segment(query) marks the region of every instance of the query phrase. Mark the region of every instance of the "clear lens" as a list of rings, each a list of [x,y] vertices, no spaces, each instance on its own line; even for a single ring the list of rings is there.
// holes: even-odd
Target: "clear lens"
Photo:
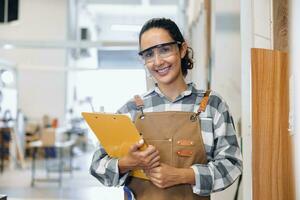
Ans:
[[[171,45],[162,46],[157,48],[159,53],[159,55],[164,56],[168,56],[172,53],[175,48],[173,47],[176,45],[172,44],[173,45],[169,44]]]

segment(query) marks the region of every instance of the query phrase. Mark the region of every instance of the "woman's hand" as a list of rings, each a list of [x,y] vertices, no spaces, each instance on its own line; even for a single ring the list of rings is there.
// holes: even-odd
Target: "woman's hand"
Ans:
[[[127,155],[119,159],[119,164],[118,162],[120,173],[124,173],[128,172],[130,170],[139,169],[148,170],[159,166],[159,161],[160,159],[158,150],[153,146],[149,145],[145,150],[141,151],[140,149],[144,144],[144,140],[140,140],[139,142],[131,146],[129,151]]]
[[[163,163],[161,163],[160,166],[151,169],[146,171],[146,174],[150,179],[153,184],[160,188],[165,188],[180,184],[189,184],[194,185],[195,183],[195,177],[194,172],[192,168],[179,168],[173,167]]]

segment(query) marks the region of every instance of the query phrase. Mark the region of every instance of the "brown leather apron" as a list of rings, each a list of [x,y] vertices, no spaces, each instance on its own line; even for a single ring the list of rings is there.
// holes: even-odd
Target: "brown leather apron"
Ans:
[[[188,168],[197,163],[200,164],[207,164],[206,153],[203,142],[199,120],[199,114],[205,110],[207,103],[210,91],[207,91],[204,98],[201,102],[197,113],[191,112],[172,111],[164,112],[153,112],[144,114],[142,108],[135,121],[136,127],[143,136],[147,144],[153,145],[160,151],[160,162],[179,168]],[[163,189],[157,187],[149,181],[132,176],[127,186],[134,194],[137,200],[187,200],[208,200],[211,198],[209,197],[200,196],[193,193],[191,184],[182,184]],[[141,107],[142,103],[141,99],[136,99],[136,103],[138,107]]]

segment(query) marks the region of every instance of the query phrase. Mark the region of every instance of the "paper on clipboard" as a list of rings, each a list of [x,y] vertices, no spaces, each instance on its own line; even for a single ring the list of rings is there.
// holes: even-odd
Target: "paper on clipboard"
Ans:
[[[124,156],[128,153],[130,146],[138,142],[142,138],[139,133],[135,126],[129,117],[125,115],[119,114],[97,113],[91,113],[83,112],[82,115],[85,120],[94,133],[109,156],[115,158],[119,158]],[[134,170],[131,175],[139,178],[148,179],[142,170]]]

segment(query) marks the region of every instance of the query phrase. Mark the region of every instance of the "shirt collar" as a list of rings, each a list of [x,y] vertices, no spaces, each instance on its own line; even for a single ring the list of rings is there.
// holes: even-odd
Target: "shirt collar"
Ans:
[[[193,93],[199,93],[195,87],[195,84],[191,82],[190,82],[186,84],[188,85],[186,86],[188,86],[186,90],[181,93],[175,100],[174,102],[179,100],[183,98],[184,97],[191,95]],[[147,92],[144,96],[145,97],[150,95],[151,94],[155,93],[161,97],[164,98],[166,98],[164,94],[162,93],[157,84],[156,82],[155,87],[154,87]]]

